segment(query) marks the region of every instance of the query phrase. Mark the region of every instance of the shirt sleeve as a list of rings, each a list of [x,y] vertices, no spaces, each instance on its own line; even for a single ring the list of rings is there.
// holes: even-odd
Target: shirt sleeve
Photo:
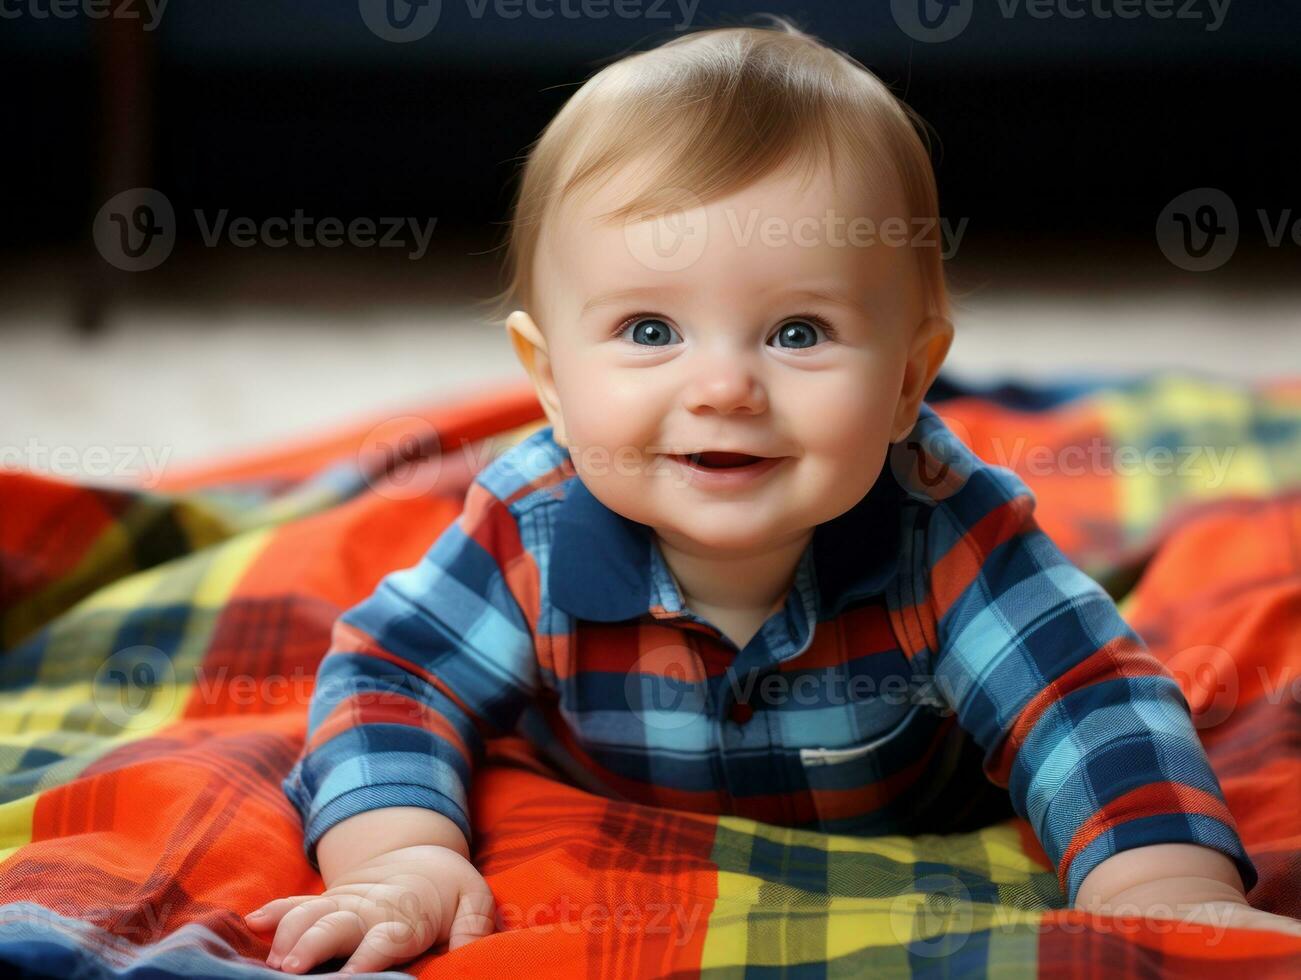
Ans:
[[[484,739],[510,733],[538,685],[533,636],[518,597],[508,581],[512,569],[527,581],[532,562],[524,555],[517,524],[505,505],[477,480],[468,489],[461,514],[448,525],[416,565],[387,574],[369,597],[344,612],[333,625],[330,646],[320,665],[310,703],[305,746],[281,786],[304,824],[304,854],[317,869],[316,845],[323,834],[340,821],[364,811],[391,806],[423,806],[450,818],[470,842],[468,795],[471,773],[483,758]]]
[[[986,464],[959,443],[946,449],[962,477],[948,476],[949,495],[934,502],[924,534],[925,574],[916,577],[926,593],[911,610],[925,622],[913,630],[934,653],[929,670],[938,693],[984,752],[983,772],[995,784],[1008,789],[1015,811],[1028,821],[1056,870],[1071,908],[1085,876],[1104,859],[1126,849],[1167,842],[1195,843],[1221,851],[1233,861],[1248,892],[1257,879],[1176,679],[1124,620],[1105,589],[1071,562],[1037,524],[1033,492],[1011,469]]]

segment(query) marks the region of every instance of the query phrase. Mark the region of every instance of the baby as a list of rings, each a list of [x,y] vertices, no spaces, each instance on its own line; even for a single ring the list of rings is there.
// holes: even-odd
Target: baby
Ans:
[[[275,933],[268,964],[298,974],[330,958],[350,956],[345,971],[381,970],[445,941],[452,950],[494,930],[494,896],[470,860],[469,782],[489,737],[521,734],[574,783],[608,797],[836,833],[873,834],[966,830],[1015,814],[1028,820],[1054,865],[1069,905],[1101,911],[1121,908],[1287,932],[1301,925],[1249,907],[1244,895],[1258,880],[1174,678],[1148,651],[1098,584],[1074,567],[1035,523],[1033,494],[1011,470],[984,464],[923,403],[954,337],[943,273],[935,181],[915,116],[865,67],[778,19],[774,28],[703,29],[606,66],[574,94],[531,149],[517,195],[508,256],[512,278],[499,311],[548,421],[477,473],[458,516],[414,567],[388,574],[371,596],[338,618],[310,709],[307,744],[283,787],[303,818],[305,856],[322,873],[325,894],[275,899],[248,920]]]

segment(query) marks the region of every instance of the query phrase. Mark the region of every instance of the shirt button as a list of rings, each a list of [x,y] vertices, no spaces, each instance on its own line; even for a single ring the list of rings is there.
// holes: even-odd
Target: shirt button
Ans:
[[[740,726],[749,721],[755,711],[749,703],[743,702],[734,702],[729,709],[729,718]]]

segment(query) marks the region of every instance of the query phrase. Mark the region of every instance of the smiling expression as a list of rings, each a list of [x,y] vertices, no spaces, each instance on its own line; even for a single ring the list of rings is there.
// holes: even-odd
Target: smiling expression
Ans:
[[[619,204],[617,176],[593,196],[566,201],[546,228],[537,261],[539,332],[545,335],[545,355],[535,379],[560,443],[569,447],[577,471],[593,495],[609,508],[660,533],[720,552],[744,554],[776,540],[792,540],[849,509],[865,495],[880,474],[890,442],[911,422],[901,400],[910,345],[923,314],[915,260],[909,249],[877,238],[867,245],[847,242],[844,220],[868,216],[879,229],[886,216],[905,214],[893,200],[881,206],[840,196],[825,165],[805,189],[793,173],[777,173],[671,221],[604,222],[598,216]],[[738,470],[694,468],[682,454],[723,451],[771,458]],[[840,236],[830,233],[832,214],[842,219]],[[676,233],[679,249],[665,249]]]

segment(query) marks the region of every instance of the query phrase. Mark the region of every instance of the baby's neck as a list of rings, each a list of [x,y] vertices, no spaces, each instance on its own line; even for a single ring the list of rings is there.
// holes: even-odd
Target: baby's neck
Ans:
[[[742,559],[718,556],[687,541],[680,542],[656,532],[660,550],[684,600],[691,608],[739,614],[765,613],[780,608],[791,587],[800,560],[812,536],[810,528],[796,538],[776,544],[771,548]]]

